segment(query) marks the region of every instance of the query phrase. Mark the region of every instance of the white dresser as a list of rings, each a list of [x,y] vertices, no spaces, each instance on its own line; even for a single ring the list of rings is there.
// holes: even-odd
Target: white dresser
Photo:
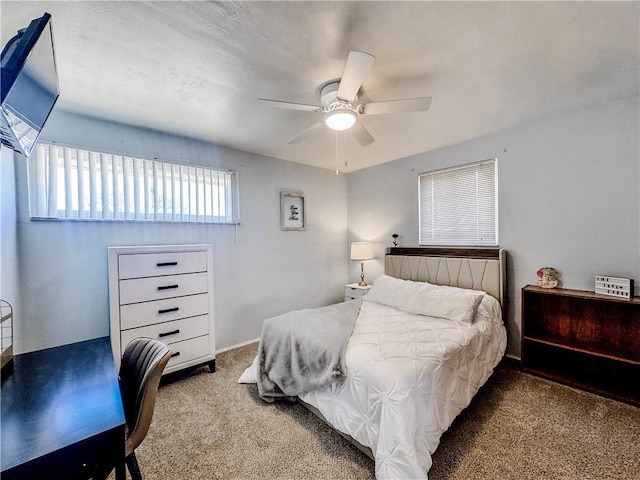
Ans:
[[[111,343],[117,369],[119,368],[121,356],[127,344],[136,337],[148,337],[157,339],[170,346],[172,355],[163,374],[187,368],[208,364],[211,372],[215,371],[215,343],[214,330],[212,246],[207,244],[180,245],[108,247],[110,324]]]

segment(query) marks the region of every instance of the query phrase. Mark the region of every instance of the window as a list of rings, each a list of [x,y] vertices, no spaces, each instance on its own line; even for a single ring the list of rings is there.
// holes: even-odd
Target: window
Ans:
[[[419,245],[437,245],[494,246],[498,245],[497,210],[497,163],[496,158],[482,162],[423,174],[419,175]]]
[[[192,166],[181,165],[44,144],[37,144],[35,154],[29,157],[30,217],[37,218],[104,220],[163,221],[214,223],[238,223],[238,180],[236,172]]]

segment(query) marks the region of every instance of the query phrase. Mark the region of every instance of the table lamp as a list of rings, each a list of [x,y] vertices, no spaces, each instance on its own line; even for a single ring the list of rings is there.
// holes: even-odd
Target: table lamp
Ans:
[[[351,242],[351,252],[350,256],[351,260],[357,261],[361,261],[361,280],[358,285],[361,286],[366,286],[367,284],[364,279],[364,261],[374,259],[372,244],[369,242]]]

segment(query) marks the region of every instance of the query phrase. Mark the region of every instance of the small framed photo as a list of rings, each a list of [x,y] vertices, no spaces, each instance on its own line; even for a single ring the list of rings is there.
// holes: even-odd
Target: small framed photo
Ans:
[[[295,192],[281,192],[280,196],[281,212],[281,230],[305,230],[306,225],[305,199],[304,194]]]

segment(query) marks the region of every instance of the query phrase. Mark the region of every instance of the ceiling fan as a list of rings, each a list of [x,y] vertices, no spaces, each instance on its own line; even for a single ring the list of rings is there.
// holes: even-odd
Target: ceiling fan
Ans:
[[[332,130],[343,131],[351,129],[357,141],[364,147],[376,141],[358,119],[359,115],[385,114],[416,111],[426,111],[430,106],[432,97],[424,97],[365,103],[358,103],[358,94],[363,82],[373,63],[375,57],[367,53],[356,51],[350,51],[340,80],[327,83],[320,91],[320,106],[295,103],[276,100],[259,98],[258,101],[276,108],[305,111],[324,114],[324,124]],[[322,127],[322,122],[317,122],[288,141],[289,144],[297,143],[309,135]]]

